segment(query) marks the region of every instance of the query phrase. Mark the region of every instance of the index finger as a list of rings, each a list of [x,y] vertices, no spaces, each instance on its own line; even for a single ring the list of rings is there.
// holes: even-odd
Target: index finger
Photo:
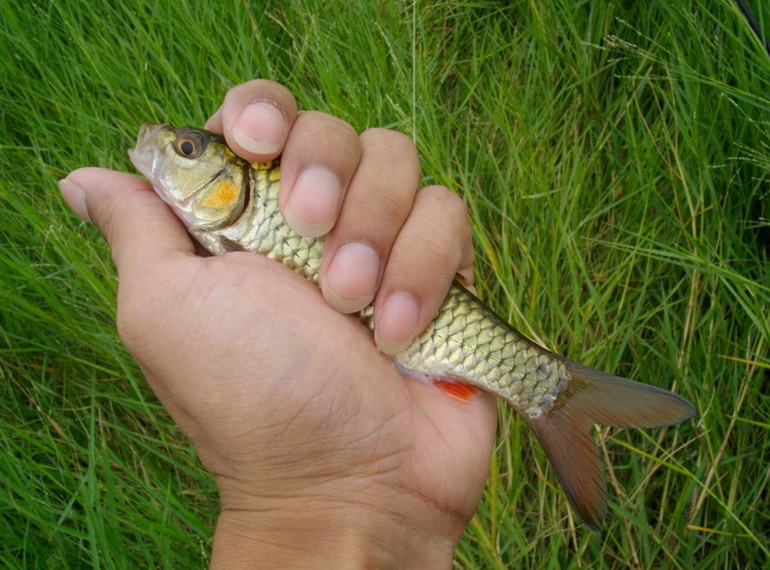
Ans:
[[[223,103],[207,122],[205,127],[210,130],[224,134],[228,144],[240,157],[253,162],[264,162],[276,158],[281,152],[297,115],[297,104],[292,94],[282,85],[269,80],[257,79],[235,86],[227,92]]]

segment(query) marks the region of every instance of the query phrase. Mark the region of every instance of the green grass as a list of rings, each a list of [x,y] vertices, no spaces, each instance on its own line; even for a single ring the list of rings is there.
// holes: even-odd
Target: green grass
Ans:
[[[205,568],[216,507],[215,488],[119,343],[114,328],[115,275],[104,242],[95,229],[79,221],[59,199],[55,181],[77,166],[97,165],[131,171],[126,154],[139,124],[152,119],[201,125],[231,86],[256,76],[282,81],[296,94],[302,106],[338,114],[358,129],[385,125],[415,138],[428,181],[446,184],[461,193],[472,211],[481,294],[520,329],[575,359],[678,391],[699,406],[700,419],[667,430],[601,432],[612,465],[610,518],[603,534],[586,532],[573,517],[540,449],[515,415],[504,409],[485,498],[455,554],[457,568],[762,568],[770,561],[770,396],[770,225],[770,60],[729,0],[618,2],[613,1],[352,3],[296,2],[10,1],[0,4],[0,312],[0,565],[11,568]],[[750,2],[769,31],[770,12],[758,1]]]

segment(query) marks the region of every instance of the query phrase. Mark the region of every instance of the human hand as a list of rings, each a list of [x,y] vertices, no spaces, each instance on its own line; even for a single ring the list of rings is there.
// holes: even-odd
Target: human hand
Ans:
[[[274,262],[253,254],[232,253],[216,258],[199,257],[180,222],[140,178],[101,169],[79,169],[62,181],[62,192],[74,210],[99,226],[109,241],[119,275],[118,325],[123,341],[140,364],[155,392],[196,446],[204,466],[217,478],[222,508],[215,537],[212,566],[230,566],[252,559],[264,565],[381,566],[449,566],[453,549],[478,502],[487,475],[495,424],[495,400],[483,392],[468,402],[455,400],[433,387],[402,376],[372,342],[370,333],[353,317],[340,312],[354,312],[374,301],[378,347],[393,354],[422,330],[438,309],[456,271],[471,279],[472,251],[467,216],[459,200],[444,187],[418,188],[420,175],[415,147],[402,135],[377,128],[358,136],[346,122],[318,112],[298,112],[294,98],[278,84],[258,80],[233,88],[206,127],[223,132],[232,148],[247,160],[269,160],[281,153],[282,212],[295,230],[306,235],[328,234],[321,271],[322,297],[317,288]]]

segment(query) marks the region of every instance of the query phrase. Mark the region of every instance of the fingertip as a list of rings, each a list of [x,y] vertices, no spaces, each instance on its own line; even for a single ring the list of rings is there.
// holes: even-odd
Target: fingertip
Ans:
[[[310,167],[301,172],[295,182],[283,212],[285,219],[295,232],[306,237],[318,237],[330,232],[335,222],[341,206],[343,195],[342,186],[338,176],[326,168],[320,167]]]
[[[378,310],[375,310],[375,325],[374,332],[376,345],[383,352],[390,355],[394,355],[406,349],[412,341],[418,330],[421,313],[420,305],[414,296],[405,292],[395,292],[387,297]]]
[[[207,127],[218,132],[223,132],[230,147],[240,156],[250,161],[270,161],[280,154],[297,114],[297,107],[295,99],[285,87],[272,81],[257,79],[235,86],[226,95],[222,105],[207,123]]]
[[[402,226],[392,248],[382,279],[374,314],[375,326],[378,347],[391,355],[404,349],[426,327],[439,311],[458,271],[466,283],[472,282],[472,236],[463,202],[445,187],[431,186],[418,190],[409,216]]]
[[[273,104],[263,101],[255,101],[243,107],[237,117],[230,134],[235,146],[249,154],[261,157],[271,157],[278,154],[282,148],[287,135],[287,121],[283,112]]]
[[[211,116],[204,124],[204,129],[206,129],[221,134],[223,131],[222,114],[224,105],[220,105],[220,106]]]
[[[333,231],[337,226],[353,176],[359,164],[362,150],[359,138],[352,126],[337,117],[315,111],[299,112],[288,136],[281,159],[281,189],[279,204],[282,213],[293,230],[305,237],[319,237]],[[355,235],[348,238],[334,244],[358,240]]]
[[[74,212],[86,222],[93,223],[88,211],[85,192],[80,186],[67,178],[58,181],[58,186],[61,194],[65,201]]]
[[[324,297],[331,306],[342,313],[352,313],[361,310],[370,304],[375,294],[381,271],[381,262],[378,254],[369,244],[354,242],[343,245],[337,250],[327,268],[322,271],[320,283]]]

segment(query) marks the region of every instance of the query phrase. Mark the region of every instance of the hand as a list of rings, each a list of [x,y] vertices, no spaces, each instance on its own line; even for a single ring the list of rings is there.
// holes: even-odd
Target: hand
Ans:
[[[374,301],[378,346],[392,354],[423,329],[439,307],[456,271],[471,279],[472,251],[467,216],[459,200],[444,187],[418,188],[420,176],[416,149],[402,134],[376,128],[357,136],[349,125],[327,114],[297,111],[293,97],[282,86],[266,81],[253,81],[234,88],[206,126],[223,133],[235,151],[248,160],[269,160],[282,153],[282,211],[296,231],[308,235],[328,234],[321,274],[322,292],[275,262],[253,254],[233,253],[218,257],[199,257],[181,224],[140,178],[93,167],[74,171],[60,184],[64,196],[76,212],[98,225],[107,237],[120,278],[118,297],[118,331],[162,402],[194,442],[204,465],[217,479],[221,503],[211,566],[231,567],[251,559],[264,565],[346,567],[401,565],[419,567],[449,566],[453,549],[479,501],[487,475],[495,424],[495,399],[482,392],[468,402],[453,399],[432,386],[401,376],[354,316],[346,315]]]

